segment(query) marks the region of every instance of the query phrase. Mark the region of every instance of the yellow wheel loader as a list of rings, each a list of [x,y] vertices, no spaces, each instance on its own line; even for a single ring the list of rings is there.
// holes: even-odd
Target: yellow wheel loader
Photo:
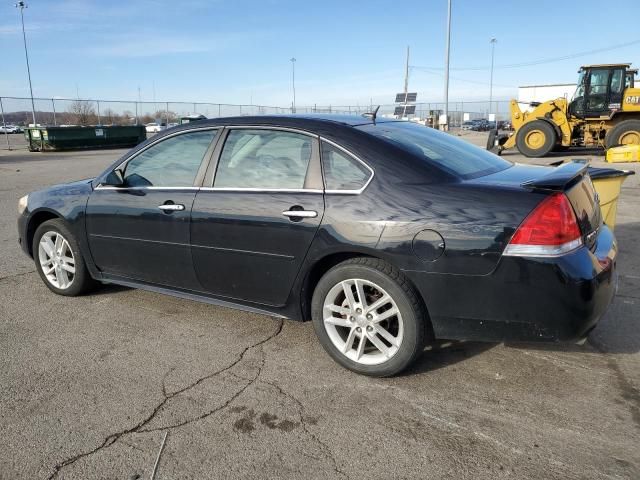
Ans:
[[[527,157],[543,157],[553,150],[560,150],[572,147],[597,147],[608,148],[619,145],[640,145],[640,88],[635,88],[634,83],[637,70],[631,69],[629,64],[584,65],[579,71],[579,81],[573,98],[569,101],[564,97],[540,103],[530,103],[531,111],[522,111],[515,99],[510,102],[511,119],[514,130],[513,134],[499,139],[498,153],[502,150],[515,147]]]

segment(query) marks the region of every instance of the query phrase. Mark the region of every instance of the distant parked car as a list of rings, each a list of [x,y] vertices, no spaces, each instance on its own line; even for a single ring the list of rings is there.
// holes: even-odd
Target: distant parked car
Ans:
[[[0,133],[7,133],[11,134],[22,133],[22,129],[18,126],[12,125],[1,126],[0,124]]]
[[[489,128],[489,122],[486,120],[482,119],[477,121],[472,129],[472,130],[479,131],[487,131]]]
[[[473,128],[476,124],[476,122],[472,121],[467,121],[463,123],[461,127],[462,130],[472,130],[475,128]]]
[[[145,128],[147,133],[157,133],[167,128],[166,124],[164,123],[160,123],[153,122],[145,124]]]

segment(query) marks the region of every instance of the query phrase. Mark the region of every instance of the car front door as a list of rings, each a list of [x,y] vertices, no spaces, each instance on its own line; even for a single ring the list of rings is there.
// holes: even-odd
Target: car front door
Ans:
[[[192,205],[212,151],[218,129],[195,129],[166,137],[135,154],[118,167],[123,181],[120,186],[97,185],[90,197],[86,209],[86,227],[90,251],[96,265],[104,274],[161,285],[197,290],[199,286],[192,266],[189,242],[189,225]]]
[[[197,278],[205,291],[211,294],[237,300],[269,305],[285,305],[297,274],[320,224],[324,211],[323,188],[317,137],[304,132],[281,129],[251,127],[227,129],[214,157],[218,159],[206,185],[197,193],[192,211],[191,233],[192,255]]]

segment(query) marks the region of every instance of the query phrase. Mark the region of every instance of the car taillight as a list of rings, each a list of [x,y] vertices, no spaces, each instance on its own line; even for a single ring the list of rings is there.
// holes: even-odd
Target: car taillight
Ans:
[[[562,193],[555,193],[546,198],[531,212],[517,229],[502,255],[517,256],[540,256],[547,257],[558,256],[569,252],[582,245],[582,235],[574,212],[566,196]]]

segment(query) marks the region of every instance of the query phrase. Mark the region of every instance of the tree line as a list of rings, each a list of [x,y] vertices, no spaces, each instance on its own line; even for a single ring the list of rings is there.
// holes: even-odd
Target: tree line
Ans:
[[[56,125],[74,125],[78,126],[105,125],[132,125],[136,123],[135,113],[129,110],[119,113],[110,108],[100,110],[99,117],[95,102],[80,100],[73,100],[65,110],[59,112],[47,111],[36,111],[36,119],[39,124],[48,125],[54,125],[54,117]],[[138,123],[145,124],[158,120],[169,123],[177,123],[179,116],[173,111],[159,110],[154,113],[139,114]],[[16,112],[5,112],[4,117],[6,124],[29,125],[32,121],[32,111],[18,111]]]

